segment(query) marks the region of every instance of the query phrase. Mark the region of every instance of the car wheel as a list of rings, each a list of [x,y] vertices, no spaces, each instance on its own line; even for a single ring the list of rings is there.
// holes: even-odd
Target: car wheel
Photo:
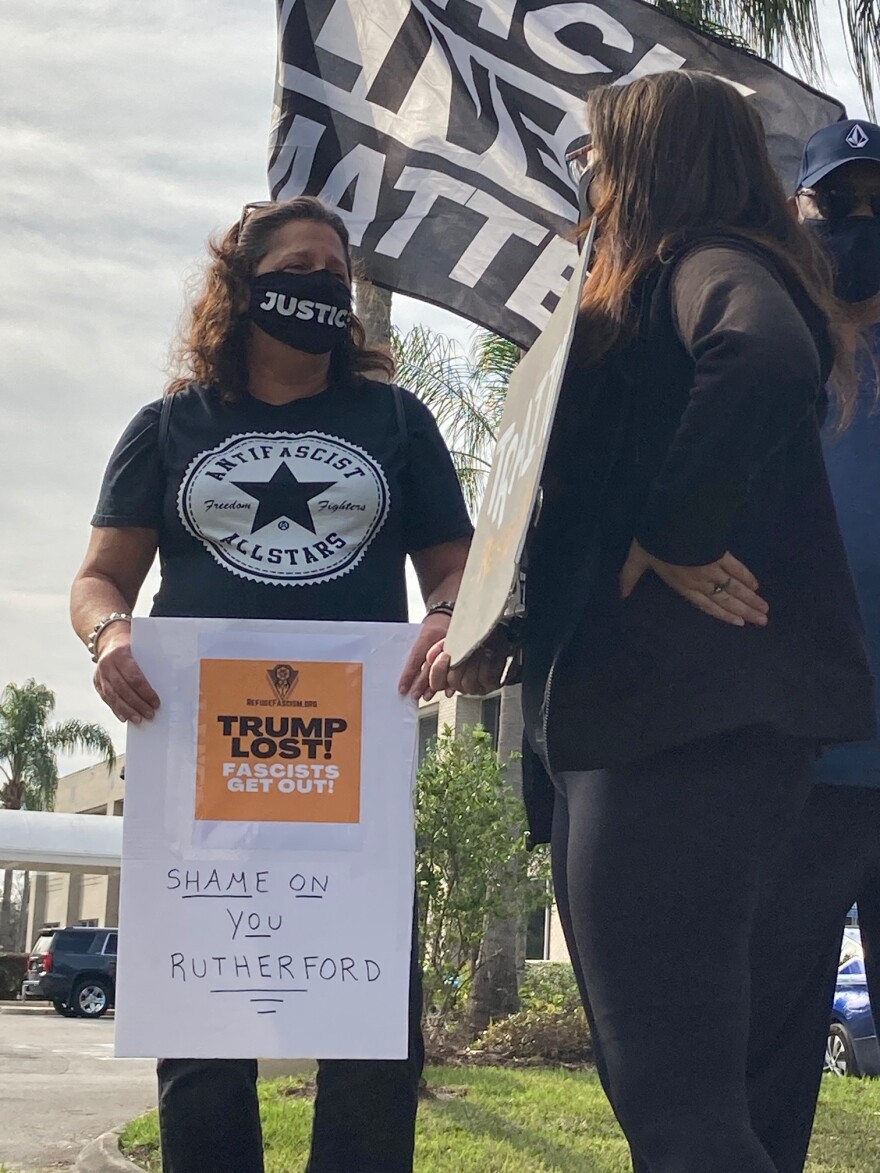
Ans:
[[[75,1017],[77,1012],[61,1000],[53,1000],[53,1007],[56,1013],[63,1017]]]
[[[99,1018],[107,1012],[110,1004],[110,997],[109,990],[105,983],[99,979],[85,979],[76,984],[72,999],[72,1005],[76,1014],[86,1018]]]
[[[824,1071],[836,1076],[859,1076],[859,1070],[850,1038],[845,1028],[840,1023],[831,1023],[827,1038]]]

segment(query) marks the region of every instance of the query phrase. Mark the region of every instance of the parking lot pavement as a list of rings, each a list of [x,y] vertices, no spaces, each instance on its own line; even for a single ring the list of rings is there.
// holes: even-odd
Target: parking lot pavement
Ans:
[[[0,1010],[0,1161],[13,1170],[71,1169],[84,1143],[156,1105],[155,1065],[152,1060],[118,1060],[113,1058],[113,1016],[94,1021],[66,1019],[36,1007]]]

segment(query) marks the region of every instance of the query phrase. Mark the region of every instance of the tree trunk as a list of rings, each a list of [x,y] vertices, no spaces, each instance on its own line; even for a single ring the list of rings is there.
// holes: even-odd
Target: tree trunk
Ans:
[[[9,950],[13,949],[14,944],[11,938],[11,910],[13,879],[13,872],[10,868],[4,871],[2,902],[0,906],[0,947]]]
[[[20,908],[16,948],[18,952],[27,952],[29,948],[27,929],[28,924],[31,882],[30,872],[25,872]]]
[[[368,345],[385,348],[390,347],[392,293],[376,286],[367,281],[357,280],[355,287],[356,309],[357,315],[365,329]]]
[[[469,997],[468,1016],[471,1027],[477,1034],[485,1030],[491,1020],[508,1016],[520,1008],[519,995],[520,957],[527,918],[524,908],[507,917],[487,917],[480,952],[479,966],[475,974]],[[522,724],[519,688],[515,686],[502,690],[499,736],[499,757],[502,762],[509,762],[511,755],[520,753],[522,741]],[[522,795],[522,776],[519,761],[506,766],[505,777],[516,795]],[[516,873],[514,863],[506,881],[522,887],[523,877]]]
[[[518,988],[517,946],[521,917],[516,916],[508,918],[487,918],[480,950],[479,961],[469,995],[468,1020],[475,1035],[482,1033],[491,1021],[515,1013],[520,1007]]]

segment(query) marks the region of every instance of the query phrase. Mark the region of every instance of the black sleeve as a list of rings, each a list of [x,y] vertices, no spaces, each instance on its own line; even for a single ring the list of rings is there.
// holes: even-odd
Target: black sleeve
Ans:
[[[754,255],[735,248],[709,247],[685,257],[673,279],[673,308],[681,340],[694,362],[694,378],[689,401],[660,472],[651,487],[647,504],[636,536],[647,551],[663,561],[680,565],[706,565],[725,554],[736,516],[748,496],[751,479],[817,407],[822,388],[819,356],[811,332],[779,278]]]
[[[451,457],[431,411],[411,393],[404,390],[403,399],[408,441],[407,459],[402,474],[403,498],[403,532],[406,551],[410,553],[471,536],[473,529]]]
[[[140,527],[161,529],[164,488],[164,478],[158,444],[158,431],[161,400],[142,408],[128,426],[113,451],[104,476],[96,510],[91,525],[98,527]]]

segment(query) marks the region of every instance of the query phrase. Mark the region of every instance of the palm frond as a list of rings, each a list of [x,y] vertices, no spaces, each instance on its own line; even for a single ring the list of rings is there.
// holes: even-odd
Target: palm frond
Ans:
[[[0,761],[6,781],[0,791],[0,804],[15,810],[25,805],[30,809],[52,809],[58,778],[57,760],[59,753],[82,750],[100,753],[109,767],[116,761],[111,737],[101,726],[72,719],[53,726],[49,723],[55,707],[55,694],[44,685],[29,679],[24,685],[8,684],[0,695]]]
[[[405,335],[395,332],[391,341],[399,381],[410,390],[432,411],[449,446],[466,500],[472,511],[477,508],[488,473],[504,403],[511,365],[508,351],[511,345],[482,332],[471,353],[464,350],[456,341],[422,326],[416,326]]]
[[[479,330],[473,348],[473,361],[475,370],[479,372],[481,377],[508,385],[511,377],[522,356],[520,348],[508,340],[485,330]]]
[[[816,0],[659,0],[658,7],[684,20],[702,32],[733,46],[748,49],[776,61],[788,54],[798,70],[813,80],[825,61],[819,33],[819,14]]]
[[[15,749],[29,740],[34,730],[45,726],[55,709],[55,695],[50,689],[30,678],[23,686],[13,683],[7,684],[0,695],[0,758],[8,758]]]
[[[788,57],[799,73],[811,82],[818,81],[826,64],[821,35],[818,0],[654,0],[658,7],[692,25],[700,31],[741,49],[746,49],[778,62]],[[869,111],[874,116],[876,86],[880,72],[880,0],[838,0],[840,21],[850,61]]]
[[[21,775],[21,780],[24,797],[24,805],[30,810],[51,810],[54,806],[58,780],[58,769],[56,755],[45,738],[37,738],[30,746],[27,763]]]
[[[875,88],[880,79],[880,2],[876,0],[839,0],[841,20],[845,30],[849,57],[872,118],[876,117]]]
[[[478,331],[472,351],[472,359],[475,377],[480,383],[484,410],[492,426],[493,435],[497,435],[503,414],[509,383],[523,353],[515,344],[488,331]]]
[[[47,744],[57,752],[69,753],[76,752],[87,752],[100,754],[103,762],[111,769],[115,764],[116,756],[112,740],[109,734],[102,726],[92,723],[83,722],[77,719],[71,719],[55,726],[47,732]]]

